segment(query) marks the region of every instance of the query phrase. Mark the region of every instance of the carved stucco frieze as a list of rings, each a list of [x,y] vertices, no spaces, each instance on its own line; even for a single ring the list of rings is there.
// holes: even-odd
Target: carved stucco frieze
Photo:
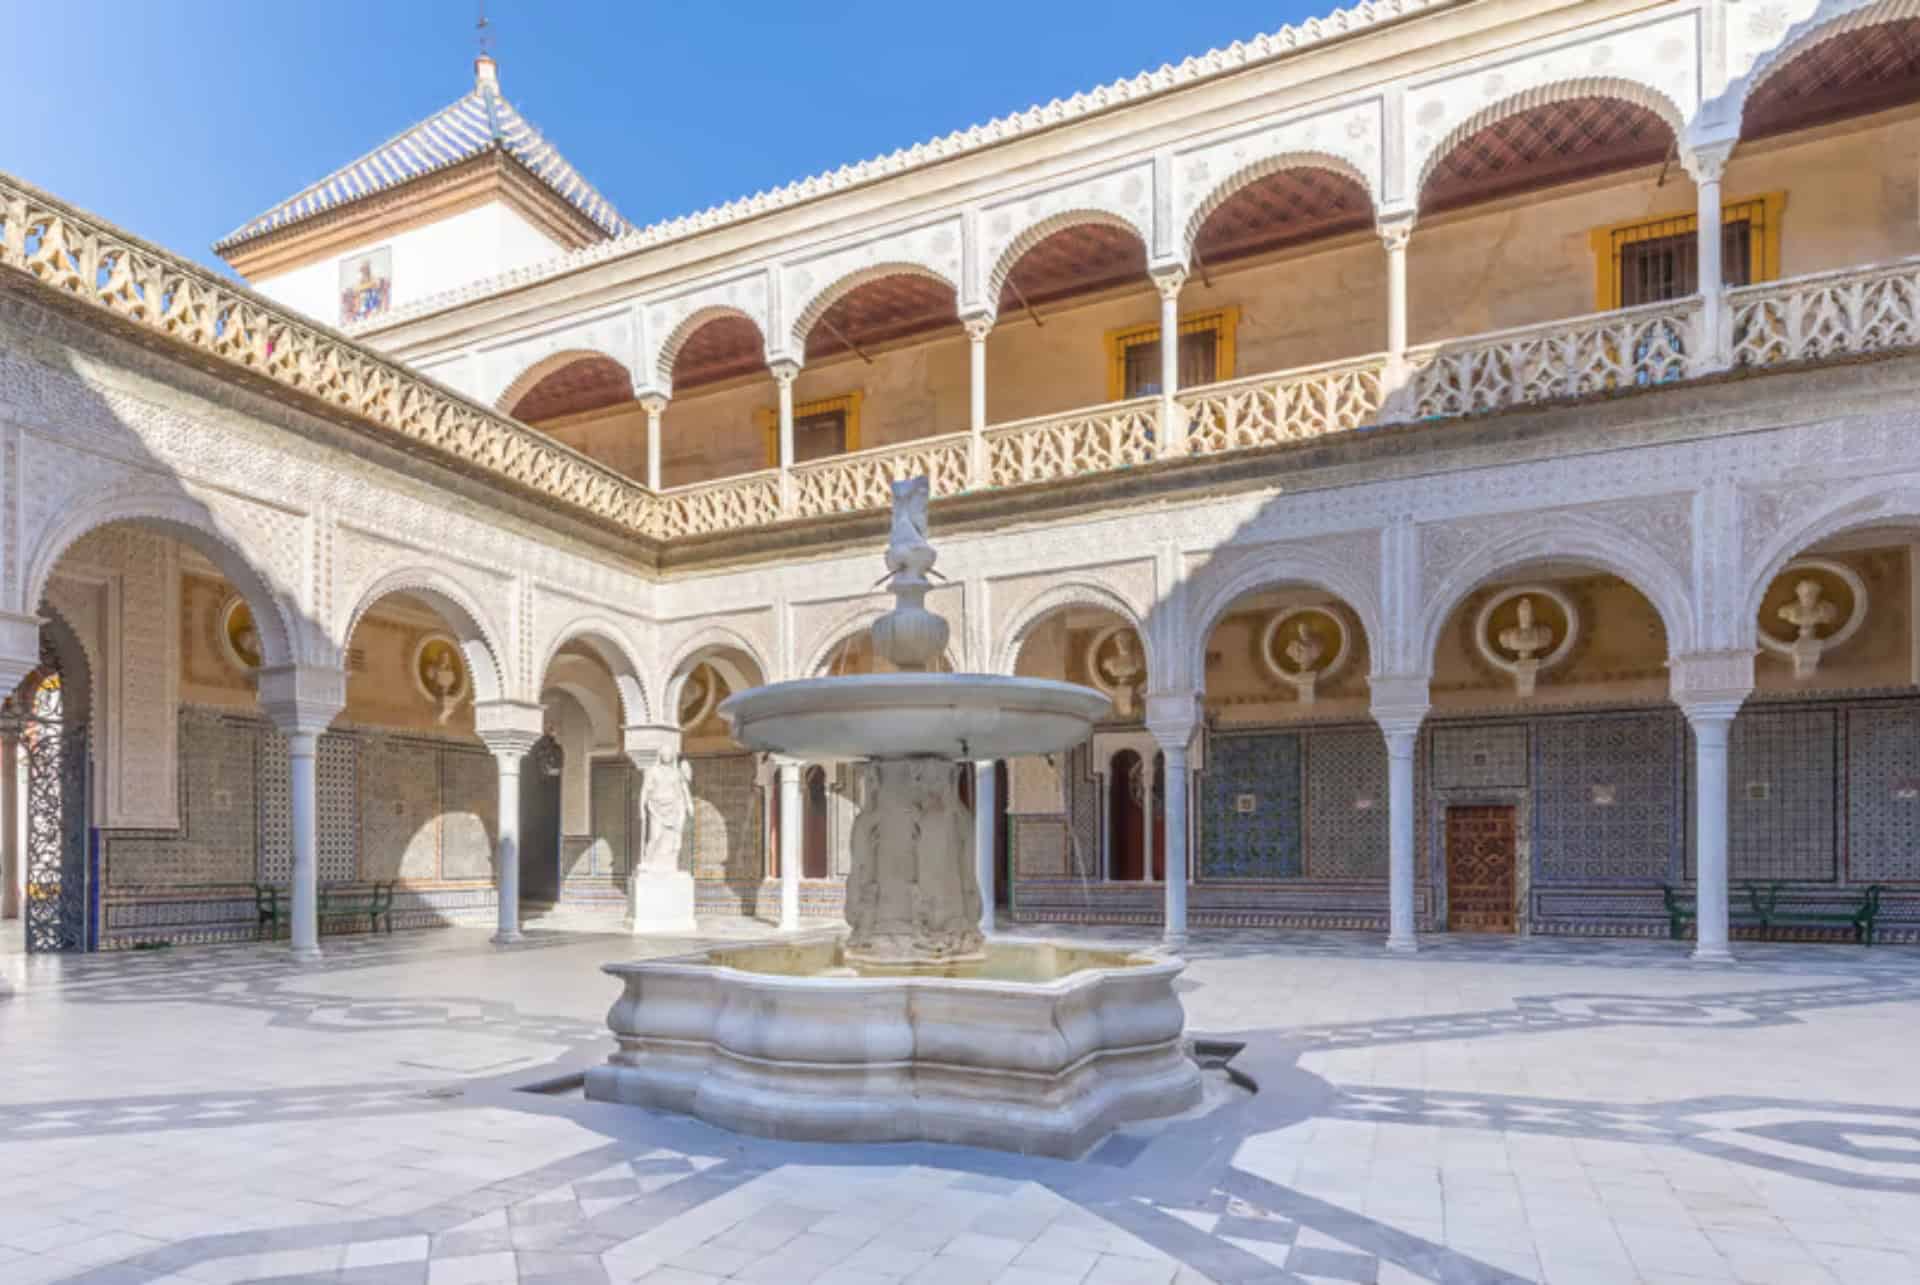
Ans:
[[[1343,171],[1350,168],[1377,205],[1384,187],[1383,154],[1385,125],[1382,100],[1376,97],[1313,114],[1264,124],[1231,137],[1215,140],[1175,153],[1173,161],[1174,220],[1189,244],[1206,216],[1243,184],[1280,161],[1312,165],[1320,158],[1331,159]]]
[[[871,239],[785,264],[781,270],[781,291],[787,334],[769,338],[769,348],[801,349],[805,335],[820,310],[843,287],[861,275],[895,266],[920,270],[959,290],[963,264],[963,231],[961,215],[957,212],[927,224]]]
[[[1018,257],[1045,236],[1090,214],[1106,216],[1133,229],[1145,245],[1151,246],[1154,190],[1152,160],[1146,159],[1121,168],[1026,193],[985,205],[980,213],[980,296],[989,308],[998,303],[999,285]]]
[[[1700,103],[1698,15],[1688,12],[1589,32],[1549,47],[1527,49],[1498,61],[1479,61],[1458,73],[1406,87],[1405,108],[1408,139],[1404,161],[1405,192],[1415,200],[1431,164],[1463,136],[1498,119],[1504,104],[1520,110],[1557,97],[1611,96],[1627,98],[1660,113],[1678,130]]]
[[[695,654],[714,647],[740,650],[760,671],[760,681],[772,681],[789,676],[780,672],[775,643],[776,618],[771,605],[741,610],[712,613],[660,622],[657,627],[660,664],[647,688],[660,694],[661,709],[669,708],[674,692],[672,680]]]
[[[512,407],[500,405],[505,394],[538,366],[556,356],[571,353],[603,355],[629,368],[629,375],[639,374],[631,369],[637,345],[630,309],[623,307],[617,312],[581,317],[525,335],[516,336],[478,350],[476,356],[481,368],[479,401],[510,413]]]
[[[1157,586],[1156,568],[1150,556],[1126,561],[991,578],[987,582],[988,633],[991,663],[1003,672],[1011,672],[1018,659],[1019,644],[1034,625],[1053,612],[1072,607],[1090,607],[1114,611],[1149,633]],[[1155,643],[1149,638],[1142,638],[1150,657]]]
[[[645,306],[646,372],[660,385],[670,384],[673,358],[681,344],[708,318],[730,314],[747,317],[759,329],[765,344],[772,346],[767,273],[758,270],[713,281],[648,302]],[[644,372],[634,371],[637,380]]]

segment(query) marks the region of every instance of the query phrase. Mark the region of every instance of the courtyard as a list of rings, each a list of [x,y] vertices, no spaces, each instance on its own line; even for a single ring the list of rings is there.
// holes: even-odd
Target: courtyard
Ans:
[[[1124,1130],[1075,1163],[931,1145],[842,1147],[740,1138],[689,1120],[585,1101],[568,1085],[611,1047],[602,1019],[617,989],[601,962],[684,950],[688,940],[535,929],[518,947],[496,948],[478,928],[330,939],[321,965],[296,967],[282,945],[219,946],[66,958],[0,953],[0,1278],[10,1285],[270,1281],[397,1283],[814,1281],[1130,1285],[1209,1281],[1898,1282],[1920,1277],[1920,956],[1905,948],[1743,943],[1732,965],[1690,962],[1685,943],[1434,938],[1414,957],[1385,955],[1371,934],[1215,933],[1196,938],[1180,988],[1194,1035],[1244,1044],[1192,1114]]]

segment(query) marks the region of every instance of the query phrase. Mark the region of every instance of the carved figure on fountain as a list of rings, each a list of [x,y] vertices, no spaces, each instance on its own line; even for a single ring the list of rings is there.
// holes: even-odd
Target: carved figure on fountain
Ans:
[[[881,965],[934,964],[981,958],[982,938],[978,928],[981,898],[974,869],[972,818],[953,790],[953,765],[939,760],[887,760],[868,765],[867,803],[853,827],[846,913],[850,927],[845,951],[851,961]]]

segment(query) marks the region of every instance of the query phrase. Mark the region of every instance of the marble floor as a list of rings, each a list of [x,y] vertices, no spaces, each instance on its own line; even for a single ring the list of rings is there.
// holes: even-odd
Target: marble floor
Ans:
[[[739,1139],[691,1121],[589,1103],[564,1090],[568,1077],[605,1054],[602,1015],[617,989],[596,965],[687,943],[551,930],[501,950],[478,928],[328,940],[324,963],[300,969],[272,944],[49,960],[0,949],[0,1284],[304,1281],[468,1285],[484,1282],[779,1282],[1146,1285],[1198,1282],[1920,1282],[1920,950],[1747,944],[1733,966],[1692,965],[1682,944],[1432,939],[1416,958],[1389,957],[1364,934],[1202,934],[1181,984],[1193,1030],[1245,1044],[1230,1064],[1257,1092],[1215,1073],[1205,1107],[1177,1121],[1118,1133],[1077,1164],[934,1146],[832,1147]]]

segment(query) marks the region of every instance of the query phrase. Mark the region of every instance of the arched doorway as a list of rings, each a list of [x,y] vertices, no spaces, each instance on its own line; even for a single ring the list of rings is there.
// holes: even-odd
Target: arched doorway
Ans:
[[[522,902],[553,902],[559,900],[561,892],[561,787],[566,755],[559,741],[550,733],[540,739],[526,757],[520,776],[520,895]]]
[[[55,616],[41,631],[41,665],[24,679],[8,703],[9,732],[17,736],[24,767],[25,947],[32,954],[89,951],[97,945],[99,889],[90,818],[91,755],[89,746],[87,673],[78,642]]]

